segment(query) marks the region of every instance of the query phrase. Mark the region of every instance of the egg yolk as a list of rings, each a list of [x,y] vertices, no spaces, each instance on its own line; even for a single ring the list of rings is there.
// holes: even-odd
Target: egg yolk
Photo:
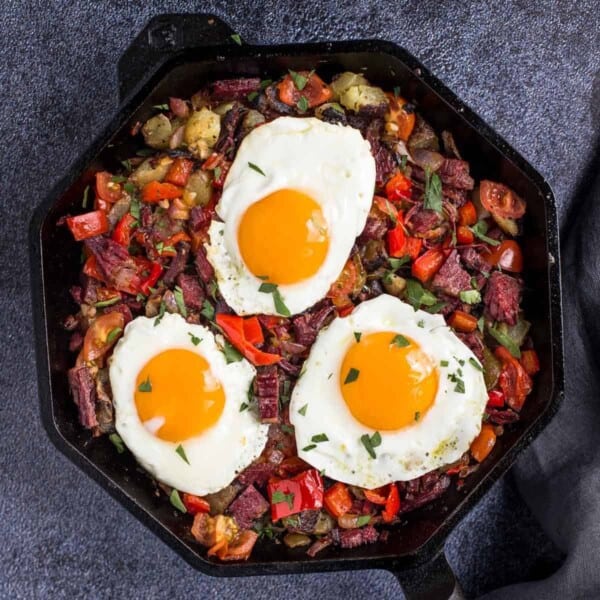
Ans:
[[[340,373],[340,386],[344,400],[352,414],[361,424],[376,430],[396,430],[415,423],[424,416],[434,402],[438,386],[438,371],[431,359],[416,342],[411,339],[393,332],[379,332],[360,336],[359,342],[353,343],[345,355]]]
[[[135,403],[140,420],[157,438],[173,442],[180,442],[197,435],[208,429],[216,423],[223,411],[225,400],[225,395],[220,382],[214,376],[207,361],[201,356],[188,350],[180,349],[169,349],[155,356],[145,364],[137,376],[135,392]]]
[[[309,196],[299,191],[290,189],[281,189],[252,204],[243,215],[238,230],[238,244],[242,258],[249,270],[255,275],[275,284],[290,284],[299,282],[313,276],[324,262],[329,246],[329,241],[326,221],[318,203]]]

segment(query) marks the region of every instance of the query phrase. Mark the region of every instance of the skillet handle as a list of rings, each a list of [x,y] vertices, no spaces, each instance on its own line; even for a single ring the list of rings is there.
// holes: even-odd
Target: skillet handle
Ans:
[[[466,600],[463,592],[443,552],[440,552],[435,558],[422,566],[407,570],[398,570],[390,569],[399,581],[406,600]]]
[[[213,46],[236,45],[236,41],[231,37],[234,32],[224,21],[212,14],[165,14],[156,16],[148,22],[121,57],[118,63],[119,93],[121,101],[133,93],[142,80],[157,69],[169,57],[186,48],[199,48]]]

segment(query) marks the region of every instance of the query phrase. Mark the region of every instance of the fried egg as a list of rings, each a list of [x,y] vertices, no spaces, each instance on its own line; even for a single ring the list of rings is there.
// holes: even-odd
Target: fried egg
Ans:
[[[242,142],[228,174],[216,211],[222,222],[214,219],[209,230],[208,259],[214,267],[220,292],[237,314],[298,314],[324,297],[341,272],[356,238],[364,228],[371,204],[375,185],[375,163],[368,143],[355,128],[327,123],[314,118],[281,117],[254,129]]]
[[[290,420],[294,426],[298,453],[301,458],[333,479],[370,489],[395,481],[408,481],[459,459],[479,432],[487,400],[487,394],[481,365],[471,351],[446,324],[442,316],[417,310],[395,297],[385,294],[361,304],[348,316],[336,319],[319,334],[292,394],[290,406]]]
[[[160,320],[138,317],[127,326],[113,353],[109,371],[118,433],[141,465],[158,480],[179,490],[198,495],[216,492],[229,484],[236,475],[260,455],[267,441],[268,425],[261,424],[253,411],[245,409],[249,389],[255,375],[255,368],[244,359],[228,364],[222,351],[223,340],[204,326],[188,324],[179,314],[165,314]]]

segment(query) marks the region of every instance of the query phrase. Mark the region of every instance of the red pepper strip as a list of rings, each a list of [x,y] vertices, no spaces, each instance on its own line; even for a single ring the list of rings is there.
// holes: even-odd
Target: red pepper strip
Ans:
[[[385,190],[387,198],[392,201],[410,200],[411,198],[412,182],[402,173],[398,172],[386,183]]]
[[[447,469],[446,474],[449,475],[453,475],[458,474],[463,467],[463,465],[459,463],[459,464]]]
[[[175,256],[177,252],[175,248],[176,244],[180,242],[191,242],[191,237],[187,233],[182,231],[175,234],[166,239],[163,243],[163,246],[159,253],[160,256],[169,257]]]
[[[527,374],[531,376],[534,375],[540,371],[540,365],[538,356],[535,350],[525,350],[521,351],[521,363]]]
[[[417,259],[412,265],[412,275],[422,282],[426,282],[430,280],[441,267],[445,260],[446,254],[440,249],[435,248],[428,250]]]
[[[472,201],[467,201],[463,206],[458,209],[459,217],[459,224],[462,226],[469,226],[473,225],[477,223],[477,212],[475,206]]]
[[[257,317],[255,316],[243,320],[243,333],[246,341],[253,345],[259,345],[263,343],[264,339],[263,332]]]
[[[386,505],[388,493],[387,486],[383,486],[372,490],[364,489],[363,491],[366,499],[375,504],[380,505]]]
[[[309,469],[290,479],[274,480],[269,481],[267,488],[269,499],[271,503],[271,520],[276,521],[284,517],[301,512],[305,510],[318,509],[322,507],[324,494],[322,478],[316,469]]]
[[[109,223],[104,210],[97,210],[76,216],[67,218],[66,222],[76,241],[79,241],[102,234],[108,231],[109,227]]]
[[[180,187],[185,187],[193,169],[194,164],[193,161],[182,157],[178,157],[174,161],[166,175],[164,181]]]
[[[106,283],[103,274],[99,271],[97,266],[96,257],[92,255],[88,257],[84,265],[83,269],[83,273],[90,277],[100,281]]]
[[[400,509],[400,498],[398,488],[396,484],[392,483],[390,487],[384,510],[381,512],[383,520],[387,523],[391,522]]]
[[[154,287],[158,280],[163,270],[162,266],[158,263],[152,261],[150,268],[150,272],[148,277],[141,282],[140,287],[141,292],[145,295],[149,295],[151,287]]]
[[[200,513],[208,513],[210,510],[210,505],[204,498],[187,493],[183,493],[182,498],[183,503],[186,508],[188,513],[194,515]]]
[[[126,213],[120,220],[115,227],[112,234],[112,239],[119,244],[127,248],[130,244],[131,238],[131,227],[137,221],[130,213]]]
[[[421,251],[423,244],[423,239],[414,237],[406,237],[406,246],[405,255],[408,255],[413,261],[417,259]]]
[[[488,394],[488,398],[487,407],[492,408],[503,407],[505,403],[505,397],[503,392],[499,390],[491,390]]]
[[[324,498],[324,504],[326,509],[336,518],[337,518],[347,513],[351,510],[353,503],[350,494],[346,485],[341,482],[337,482],[325,491]]]
[[[474,241],[474,235],[472,231],[466,226],[459,226],[456,231],[457,241],[459,244],[464,245],[472,244]]]
[[[404,231],[404,227],[399,223],[395,228],[387,232],[387,238],[388,252],[391,257],[400,257],[405,254],[406,240],[406,235]]]
[[[503,367],[498,380],[499,386],[504,394],[507,404],[516,411],[520,411],[524,403],[527,396],[531,391],[532,387],[532,380],[518,360],[512,356],[506,348],[499,346],[495,351],[495,355],[502,361]]]
[[[156,181],[151,181],[144,186],[141,196],[143,201],[147,203],[157,203],[164,199],[169,199],[180,198],[183,194],[183,189],[170,183],[163,183]]]
[[[281,360],[281,356],[264,352],[258,349],[245,337],[244,324],[244,319],[236,315],[230,315],[221,313],[216,315],[216,323],[221,328],[228,339],[235,348],[241,352],[243,356],[256,366],[263,366],[277,363]],[[254,330],[254,325],[249,326]]]

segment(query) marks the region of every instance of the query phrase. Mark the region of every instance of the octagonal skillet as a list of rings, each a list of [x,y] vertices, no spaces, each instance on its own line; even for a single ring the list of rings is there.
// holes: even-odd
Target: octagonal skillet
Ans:
[[[508,468],[554,414],[563,395],[562,333],[558,235],[554,201],[550,187],[539,173],[404,49],[384,41],[352,41],[252,47],[241,42],[228,26],[213,15],[164,15],[151,20],[119,61],[120,111],[97,141],[89,148],[37,209],[30,226],[32,288],[42,422],[57,447],[194,567],[207,574],[225,576],[278,574],[373,568],[388,569],[397,575],[407,598],[432,599],[456,597],[461,594],[442,551],[445,538],[474,504]],[[55,226],[61,215],[85,212],[80,203],[85,188],[99,169],[113,170],[137,148],[128,131],[133,123],[149,118],[154,104],[164,103],[168,96],[190,97],[207,80],[239,76],[278,76],[289,68],[297,70],[316,68],[326,77],[345,70],[361,71],[375,84],[390,88],[399,84],[403,95],[416,103],[420,112],[437,130],[451,130],[475,177],[504,181],[528,201],[523,245],[527,266],[525,304],[542,367],[519,422],[508,427],[491,454],[476,473],[468,477],[462,490],[452,489],[431,504],[408,515],[402,525],[391,533],[387,541],[348,550],[330,547],[311,560],[301,549],[291,549],[260,539],[247,563],[220,563],[210,559],[189,534],[189,521],[176,515],[168,503],[153,494],[153,484],[128,453],[119,454],[105,437],[93,439],[79,426],[67,383],[67,371],[73,361],[61,320],[74,309],[68,291],[78,278],[80,249],[64,227]]]

